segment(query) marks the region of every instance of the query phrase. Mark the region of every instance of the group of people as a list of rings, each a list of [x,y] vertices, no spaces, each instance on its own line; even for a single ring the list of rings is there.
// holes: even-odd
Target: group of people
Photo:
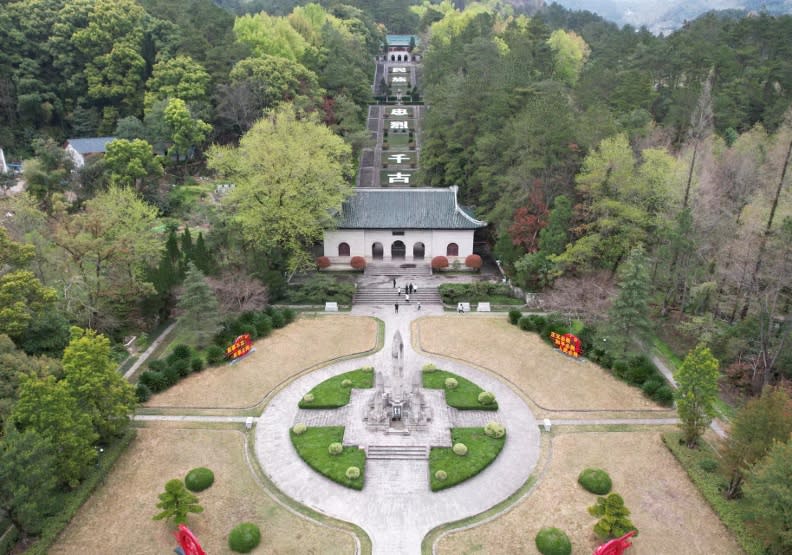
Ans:
[[[410,295],[417,292],[417,287],[411,282],[404,287],[405,295],[405,299],[406,303],[410,303]],[[396,278],[393,278],[392,283],[393,287],[397,289],[397,296],[401,297],[402,291],[402,287],[397,285]],[[397,314],[399,311],[399,304],[395,302],[394,307]],[[421,304],[419,300],[417,303],[417,310],[421,311]]]

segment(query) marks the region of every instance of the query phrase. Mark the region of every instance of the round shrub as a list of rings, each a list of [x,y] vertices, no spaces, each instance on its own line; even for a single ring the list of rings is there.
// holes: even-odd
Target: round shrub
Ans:
[[[652,397],[652,399],[661,404],[665,406],[671,406],[673,403],[673,392],[671,388],[667,385],[663,385],[657,389]]]
[[[346,477],[351,480],[357,479],[360,477],[361,473],[360,469],[355,466],[351,466],[346,469],[345,474]]]
[[[191,492],[200,492],[210,487],[214,481],[214,474],[210,469],[203,467],[199,467],[193,469],[188,472],[184,479],[185,485]]]
[[[655,377],[656,378],[651,378],[644,382],[641,388],[644,393],[645,394],[650,397],[654,395],[659,388],[664,384],[660,379]]]
[[[191,370],[190,363],[190,359],[180,359],[173,360],[170,366],[170,369],[175,371],[179,377],[185,377],[189,374]]]
[[[453,445],[452,450],[456,455],[461,456],[465,456],[468,452],[468,448],[465,444],[461,443],[457,443]]]
[[[434,270],[438,270],[449,267],[449,262],[446,256],[435,256],[431,261],[431,268]]]
[[[536,328],[534,324],[533,318],[530,316],[520,316],[517,322],[518,327],[523,331],[536,331]]]
[[[223,362],[225,358],[225,352],[223,348],[219,346],[215,345],[211,345],[205,349],[206,357],[206,361],[208,365],[215,365],[219,364]]]
[[[173,385],[179,381],[179,374],[175,368],[167,368],[162,374],[164,379],[165,387],[169,387]]]
[[[229,536],[229,546],[232,551],[239,553],[247,553],[251,551],[260,544],[261,536],[259,527],[252,523],[242,523],[235,527],[231,532]]]
[[[328,447],[328,453],[332,455],[340,455],[343,450],[343,446],[341,443],[337,442],[332,442]]]
[[[703,470],[708,473],[712,473],[716,471],[718,467],[718,462],[713,459],[703,459],[698,462],[699,467]]]
[[[485,405],[489,405],[495,402],[495,396],[492,392],[482,391],[478,396],[478,403]]]
[[[597,468],[585,468],[580,474],[578,478],[578,482],[583,488],[592,493],[599,495],[605,495],[611,491],[612,483],[610,476],[604,470]]]
[[[142,383],[137,383],[135,391],[138,402],[143,403],[147,402],[150,398],[152,394],[151,390],[146,384]]]
[[[152,360],[147,363],[148,368],[153,371],[161,372],[165,370],[168,366],[167,361],[160,359]]]
[[[538,550],[542,555],[570,555],[572,551],[571,543],[565,532],[557,528],[551,527],[545,527],[538,532],[535,539],[535,543]]]
[[[290,324],[294,321],[296,317],[296,313],[293,309],[289,308],[284,308],[282,311],[283,316],[286,324]]]
[[[317,258],[316,259],[316,264],[319,269],[324,269],[328,268],[331,264],[331,263],[330,259],[326,256],[321,256]]]
[[[307,429],[308,428],[306,424],[301,422],[295,424],[292,428],[292,432],[296,435],[300,435],[304,433]]]
[[[435,365],[431,363],[427,363],[422,367],[422,371],[425,372],[433,372],[438,370],[438,369]]]
[[[173,349],[171,354],[168,358],[172,357],[176,359],[183,359],[189,361],[192,356],[192,351],[191,347],[185,344],[177,344]]]
[[[285,317],[281,311],[274,311],[271,316],[272,324],[275,329],[279,329],[285,327],[286,323]]]
[[[465,259],[465,266],[477,271],[483,266],[483,262],[480,256],[476,254],[470,254]]]
[[[520,310],[516,309],[511,309],[508,314],[509,322],[513,325],[517,325],[519,321],[522,316],[522,312]]]
[[[501,438],[505,435],[506,431],[503,425],[495,421],[491,421],[485,425],[484,430],[486,435],[495,438]]]
[[[341,383],[342,387],[349,388],[352,386],[352,381],[349,379],[343,379]]]
[[[442,470],[437,470],[434,475],[435,479],[439,481],[444,481],[447,479],[447,475],[446,471]]]
[[[304,395],[302,399],[305,403],[309,403],[314,401],[315,397],[312,393],[308,393]]]
[[[350,261],[351,267],[356,270],[363,270],[366,266],[366,261],[364,257],[360,256],[353,256]]]
[[[268,314],[264,313],[258,313],[254,320],[254,324],[257,333],[259,337],[266,337],[272,332],[273,326],[272,318]]]
[[[445,379],[444,384],[445,388],[451,390],[456,389],[458,386],[458,382],[455,378],[451,377]]]
[[[202,357],[196,354],[190,361],[190,367],[193,372],[201,372],[204,368],[204,361]]]

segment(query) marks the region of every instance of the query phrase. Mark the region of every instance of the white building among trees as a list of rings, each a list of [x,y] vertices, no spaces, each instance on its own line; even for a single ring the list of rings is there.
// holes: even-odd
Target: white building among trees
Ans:
[[[352,256],[363,256],[368,261],[428,261],[435,256],[442,255],[448,257],[450,262],[457,260],[464,261],[465,257],[473,253],[474,230],[487,226],[486,222],[475,219],[457,200],[457,187],[441,188],[359,188],[343,205],[337,220],[337,228],[324,232],[324,254],[335,264],[349,263]]]

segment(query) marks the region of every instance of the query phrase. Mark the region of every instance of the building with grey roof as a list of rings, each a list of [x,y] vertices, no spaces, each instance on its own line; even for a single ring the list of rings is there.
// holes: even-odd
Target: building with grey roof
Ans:
[[[84,166],[88,157],[103,155],[106,151],[106,145],[115,139],[115,137],[93,137],[91,138],[74,138],[68,139],[64,147],[67,152],[74,162],[75,168],[80,168]]]

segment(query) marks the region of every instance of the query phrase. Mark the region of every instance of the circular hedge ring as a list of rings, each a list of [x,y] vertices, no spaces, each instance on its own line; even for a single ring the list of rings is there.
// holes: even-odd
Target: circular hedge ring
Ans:
[[[187,489],[193,492],[200,492],[210,487],[214,481],[214,474],[210,469],[203,467],[199,467],[193,469],[188,472],[184,480]]]

